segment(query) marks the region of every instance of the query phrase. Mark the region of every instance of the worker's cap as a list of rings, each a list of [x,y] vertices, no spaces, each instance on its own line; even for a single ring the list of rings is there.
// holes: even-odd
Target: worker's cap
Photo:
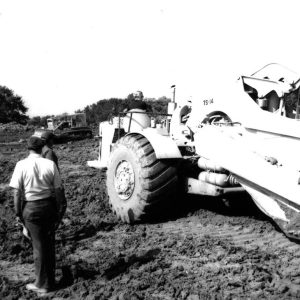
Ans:
[[[41,133],[41,139],[45,141],[46,142],[50,140],[50,139],[54,139],[55,135],[50,131],[45,131]]]
[[[44,142],[41,138],[35,136],[31,136],[28,141],[27,146],[28,150],[31,150],[38,151],[42,149],[45,143]]]

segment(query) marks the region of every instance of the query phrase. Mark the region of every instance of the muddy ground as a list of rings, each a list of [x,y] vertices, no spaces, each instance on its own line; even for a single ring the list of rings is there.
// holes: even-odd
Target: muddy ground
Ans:
[[[229,209],[220,199],[214,199],[182,196],[176,210],[170,212],[169,218],[150,224],[125,225],[117,221],[108,206],[105,185],[105,173],[86,167],[86,161],[97,157],[97,143],[93,140],[85,140],[55,147],[60,160],[61,171],[64,182],[69,206],[56,238],[57,265],[56,278],[61,288],[44,298],[53,299],[191,299],[300,299],[300,245],[288,240],[272,223],[269,219],[260,213],[249,198],[243,195],[231,200]],[[35,299],[35,295],[24,288],[25,284],[34,281],[32,251],[30,244],[22,235],[19,227],[15,225],[11,192],[7,186],[15,164],[20,159],[26,156],[26,150],[19,153],[0,157],[0,299]]]

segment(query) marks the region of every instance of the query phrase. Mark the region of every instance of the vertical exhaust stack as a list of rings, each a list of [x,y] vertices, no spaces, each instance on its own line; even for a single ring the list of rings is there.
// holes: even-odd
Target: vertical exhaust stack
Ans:
[[[176,89],[176,85],[172,85],[171,88],[173,88],[173,95],[172,102],[176,103],[175,102],[175,95]]]
[[[168,107],[167,109],[168,111],[167,110],[168,115],[173,115],[174,112],[177,106],[177,103],[175,101],[175,95],[176,85],[172,85],[171,87],[173,90],[173,92],[172,101],[168,103]],[[167,129],[169,133],[170,131],[170,126],[171,118],[173,117],[169,116],[166,118],[168,119],[167,122]]]
[[[168,114],[171,114],[172,115],[177,106],[177,103],[175,101],[175,95],[176,89],[176,85],[172,85],[171,87],[173,90],[172,101],[168,103]]]

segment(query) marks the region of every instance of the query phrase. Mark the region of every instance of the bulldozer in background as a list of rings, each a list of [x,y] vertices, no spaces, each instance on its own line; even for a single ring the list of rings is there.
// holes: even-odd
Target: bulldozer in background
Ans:
[[[52,131],[55,135],[55,143],[63,143],[68,141],[77,140],[85,138],[92,138],[93,134],[91,128],[87,126],[86,117],[86,113],[77,113],[73,114],[65,114],[60,116],[49,118],[47,120],[47,130]]]
[[[100,123],[99,128],[100,143],[98,160],[88,162],[89,166],[107,170],[107,187],[110,205],[117,216],[124,222],[131,223],[161,213],[158,204],[166,201],[179,185],[183,184],[187,193],[217,197],[222,197],[230,193],[248,192],[260,209],[275,222],[290,239],[300,240],[300,125],[298,121],[300,117],[300,77],[294,72],[278,64],[269,64],[249,76],[240,76],[235,84],[227,89],[215,90],[213,96],[181,104],[175,102],[175,96],[168,107],[163,124],[156,124],[150,120],[156,117],[138,109],[123,113],[109,121]],[[196,176],[179,167],[187,163],[196,169]]]

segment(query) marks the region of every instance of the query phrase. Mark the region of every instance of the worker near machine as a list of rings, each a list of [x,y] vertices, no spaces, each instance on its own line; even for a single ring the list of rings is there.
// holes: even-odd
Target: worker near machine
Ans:
[[[151,106],[150,108],[144,100],[143,102],[144,97],[142,92],[141,91],[137,91],[137,92],[133,94],[133,98],[129,103],[125,109],[124,112],[126,112],[135,109],[140,109],[145,111],[150,110],[151,112]]]
[[[133,97],[128,104],[124,111],[126,114],[123,121],[123,125],[125,129],[126,132],[134,131],[138,131],[151,126],[151,120],[148,114],[150,112],[152,112],[152,108],[144,101],[143,102],[144,97],[142,91],[138,91],[132,95]]]
[[[56,154],[53,149],[55,135],[50,131],[45,131],[41,133],[41,138],[44,142],[44,145],[42,151],[42,157],[50,160],[54,162],[59,172],[60,172],[59,166],[58,163],[58,158]],[[63,196],[64,194],[65,196],[65,191],[62,183]]]
[[[58,158],[56,154],[53,149],[54,141],[54,134],[50,131],[43,131],[41,135],[41,139],[43,140],[45,144],[42,150],[42,157],[45,158],[46,158],[54,162],[58,170],[59,170],[58,162]]]
[[[55,231],[63,216],[67,206],[63,192],[61,179],[57,168],[54,162],[41,156],[42,150],[44,143],[40,137],[32,136],[28,141],[29,156],[16,164],[9,186],[14,189],[14,206],[17,218],[23,223],[28,230],[32,241],[35,272],[36,279],[34,283],[27,284],[25,289],[37,292],[39,294],[45,294],[55,288]],[[53,190],[55,196],[53,197]]]

